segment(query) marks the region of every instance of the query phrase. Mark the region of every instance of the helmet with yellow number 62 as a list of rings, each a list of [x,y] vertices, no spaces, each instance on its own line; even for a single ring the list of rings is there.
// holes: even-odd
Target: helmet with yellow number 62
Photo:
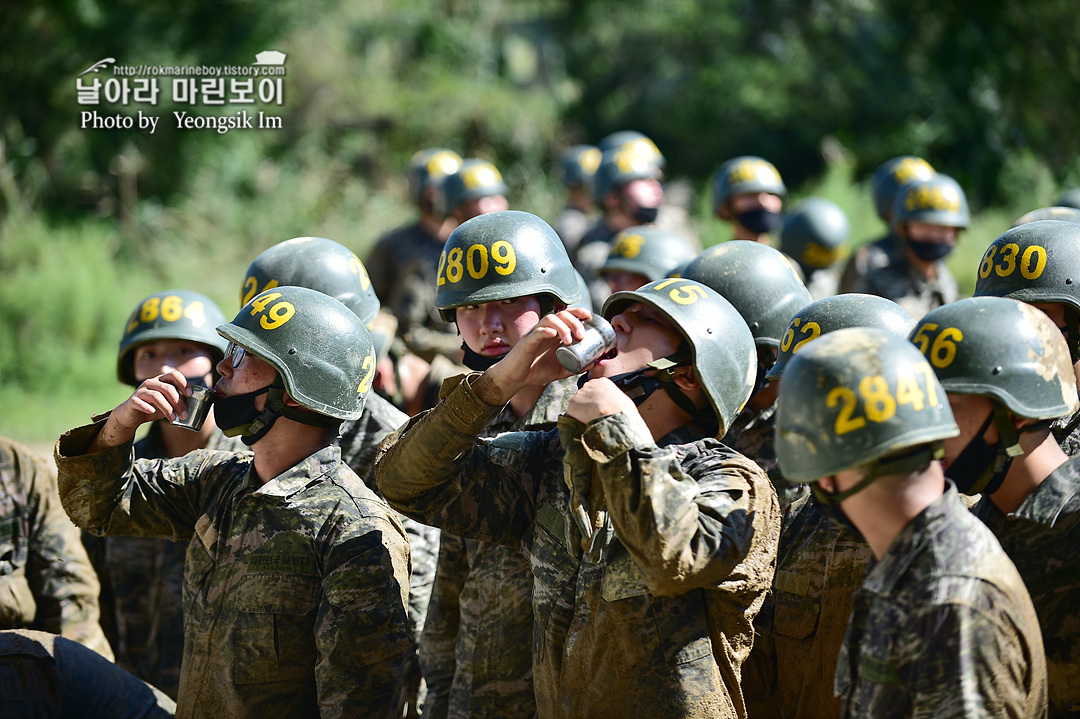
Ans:
[[[1008,298],[1031,304],[1059,304],[1064,306],[1071,357],[1075,363],[1080,357],[1080,224],[1059,220],[1040,220],[1019,225],[1006,231],[989,246],[982,257],[977,273],[974,296],[992,296]]]
[[[168,290],[152,294],[140,301],[130,316],[119,346],[117,370],[120,381],[133,386],[137,386],[134,370],[134,350],[141,345],[160,340],[186,340],[203,344],[209,348],[213,364],[217,364],[223,357],[227,344],[215,331],[216,326],[225,321],[223,313],[214,302],[204,295],[189,290]]]
[[[779,392],[775,447],[781,471],[788,481],[807,484],[848,469],[866,469],[871,477],[911,471],[932,459],[938,442],[959,434],[945,392],[928,361],[908,339],[878,328],[848,328],[830,333],[806,346],[789,361]]]
[[[766,374],[766,379],[773,381],[781,380],[786,366],[792,357],[810,342],[825,334],[841,329],[856,327],[873,327],[885,330],[902,337],[908,336],[916,321],[910,313],[897,303],[888,299],[872,295],[856,293],[847,293],[815,301],[803,307],[790,321],[781,338],[777,360]]]
[[[380,308],[380,301],[376,295],[365,267],[359,258],[345,246],[332,240],[320,237],[300,237],[281,242],[263,251],[249,266],[241,290],[241,305],[245,304],[258,293],[281,286],[298,286],[316,290],[335,298],[350,308],[365,326],[374,319]]]
[[[553,298],[565,305],[571,305],[579,301],[581,292],[577,274],[558,235],[544,220],[527,212],[508,210],[480,215],[464,222],[447,239],[439,262],[436,292],[436,306],[445,322],[455,322],[457,307],[538,295],[545,313],[552,312]]]
[[[352,420],[360,417],[374,376],[376,359],[370,334],[353,311],[339,301],[321,292],[304,287],[282,286],[264,291],[249,300],[232,321],[216,328],[219,335],[274,367],[288,394],[303,407],[316,413],[341,420]],[[271,389],[269,402],[281,404],[280,394]],[[280,406],[274,408],[285,416],[304,421]]]
[[[719,424],[718,437],[722,437],[747,402],[755,385],[757,369],[757,356],[753,336],[737,309],[721,295],[703,283],[681,278],[669,278],[647,284],[635,290],[616,292],[606,300],[602,314],[608,320],[621,312],[632,302],[641,302],[657,310],[670,320],[687,341],[690,349],[690,360],[707,395]],[[660,372],[678,365],[684,358],[668,359],[652,363]]]

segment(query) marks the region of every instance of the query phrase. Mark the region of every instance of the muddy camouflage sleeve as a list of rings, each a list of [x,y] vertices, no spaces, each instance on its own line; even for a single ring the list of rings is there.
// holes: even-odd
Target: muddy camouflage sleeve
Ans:
[[[450,693],[456,669],[456,647],[460,621],[460,596],[469,573],[466,544],[464,540],[444,532],[440,538],[439,557],[425,625],[419,641],[419,654],[422,671],[427,683],[428,691],[424,712],[425,719],[443,719],[448,715]]]
[[[57,492],[55,472],[47,461],[17,443],[1,440],[0,445],[0,617],[11,627],[43,630],[77,641],[111,660],[113,655],[99,623],[98,597],[100,586],[81,542],[79,532],[62,510]]]
[[[472,391],[469,381],[479,375],[470,375],[451,388],[437,407],[416,417],[382,443],[376,463],[376,476],[379,488],[391,506],[413,519],[463,537],[495,542],[516,548],[531,531],[537,478],[542,456],[558,446],[557,433],[525,432],[506,433],[493,439],[477,439],[501,408],[486,406]]]
[[[751,483],[765,486],[763,470],[736,453],[701,452],[698,444],[658,447],[639,415],[617,414],[595,420],[583,428],[580,423],[565,416],[561,422],[566,447],[569,424],[576,423],[584,451],[596,464],[617,536],[637,562],[653,595],[672,596],[697,588],[714,587],[727,579],[748,553],[755,536],[755,523],[769,526],[769,533],[778,535],[780,516],[774,493],[769,493],[757,508],[752,501]],[[574,461],[568,449],[567,461]]]

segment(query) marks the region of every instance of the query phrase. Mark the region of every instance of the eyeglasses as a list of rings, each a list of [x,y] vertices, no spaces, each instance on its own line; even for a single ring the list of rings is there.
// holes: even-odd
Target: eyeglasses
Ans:
[[[225,356],[229,358],[233,369],[238,369],[242,363],[246,355],[246,349],[234,342],[229,342],[227,347]]]

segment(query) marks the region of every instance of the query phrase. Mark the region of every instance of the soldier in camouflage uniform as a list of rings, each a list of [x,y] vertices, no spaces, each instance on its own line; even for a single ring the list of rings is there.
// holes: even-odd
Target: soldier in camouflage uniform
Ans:
[[[1044,312],[1061,331],[1068,343],[1077,384],[1080,389],[1080,287],[1077,279],[1080,275],[1080,224],[1059,220],[1039,220],[1018,225],[1004,233],[987,248],[979,265],[974,295],[1003,297],[1025,302]],[[1080,453],[1080,410],[1054,421],[1053,432],[1062,449],[1071,457]]]
[[[926,160],[915,156],[897,156],[883,163],[875,169],[871,179],[872,197],[876,213],[888,228],[886,234],[874,241],[867,242],[857,249],[846,265],[840,279],[839,293],[855,292],[852,288],[871,270],[871,258],[875,258],[875,264],[881,260],[879,250],[894,252],[900,241],[893,233],[892,212],[897,190],[913,181],[930,179],[936,173]]]
[[[257,289],[265,290],[280,286],[298,286],[318,291],[342,301],[369,330],[379,314],[380,304],[365,267],[351,250],[332,240],[316,237],[302,237],[281,242],[264,251],[249,265],[241,291],[241,305],[246,304]],[[372,491],[377,491],[372,470],[378,443],[388,434],[405,423],[409,417],[372,391],[366,399],[360,418],[342,423],[337,443],[341,450],[342,461],[350,467]],[[439,540],[439,530],[398,515],[410,541],[413,562],[409,591],[409,620],[416,638],[422,630],[434,579]],[[413,653],[408,666],[409,690],[407,700],[409,716],[418,716],[424,693],[418,659]]]
[[[446,281],[443,246],[439,245],[429,256],[415,258],[404,265],[400,284],[391,291],[389,306],[399,321],[399,331],[409,351],[430,362],[439,354],[459,364],[461,359],[460,340],[452,325],[444,321],[435,308],[435,294],[437,286]],[[438,198],[437,209],[455,226],[477,215],[507,209],[507,188],[500,172],[491,162],[468,157],[455,172],[451,173],[443,180]]]
[[[116,664],[173,697],[177,696],[183,652],[184,629],[182,592],[185,550],[189,536],[180,541],[146,537],[98,537],[86,532],[81,537],[101,582],[102,626],[116,655]],[[205,295],[185,290],[167,290],[147,296],[136,305],[127,322],[118,350],[117,375],[121,382],[136,388],[142,382],[175,368],[193,383],[211,387],[215,379],[214,368],[224,355],[226,342],[214,329],[226,320],[217,305]],[[136,459],[162,459],[180,457],[196,449],[235,451],[245,449],[238,439],[227,438],[216,428],[212,408],[201,429],[197,433],[162,420],[151,423],[148,433],[133,446]]]
[[[559,181],[567,189],[567,202],[553,224],[553,228],[559,236],[569,254],[575,254],[582,238],[592,225],[594,221],[595,210],[591,194],[592,178],[601,160],[601,152],[597,147],[590,145],[574,145],[561,152],[557,159],[556,168]]]
[[[466,536],[524,549],[533,571],[533,664],[538,716],[548,718],[595,716],[676,717],[745,717],[739,683],[740,667],[752,643],[752,622],[771,580],[780,516],[774,491],[760,468],[712,438],[724,432],[752,390],[755,364],[754,339],[733,306],[709,288],[686,279],[667,279],[612,296],[603,308],[617,335],[617,353],[595,363],[554,431],[507,433],[489,440],[477,437],[517,390],[569,376],[555,359],[556,349],[583,337],[588,310],[573,308],[546,317],[495,365],[448,388],[441,404],[386,440],[375,469],[382,491],[402,511]]]
[[[607,284],[611,293],[636,289],[647,283],[668,277],[678,268],[684,268],[699,254],[684,237],[654,226],[635,226],[621,231],[614,239],[605,262],[596,272]]]
[[[845,259],[848,253],[847,239],[849,232],[849,222],[841,207],[823,197],[811,197],[799,203],[784,219],[780,237],[780,250],[795,262],[813,299],[817,300],[837,294],[839,281],[838,265]]]
[[[775,166],[762,158],[754,156],[741,156],[725,161],[715,172],[712,179],[713,212],[717,218],[733,223],[733,239],[751,241],[770,245],[770,233],[780,226],[783,203],[787,190]]]
[[[406,279],[401,273],[416,257],[426,257],[432,267],[433,274],[443,242],[456,225],[442,214],[438,205],[441,185],[447,175],[457,171],[462,161],[457,152],[444,148],[428,148],[417,152],[411,158],[408,170],[408,188],[410,201],[420,211],[416,222],[392,230],[377,241],[367,256],[366,263],[374,290],[382,302],[389,303],[394,291],[405,283]]]
[[[891,216],[891,235],[859,250],[849,263],[840,284],[840,291],[873,294],[897,301],[915,317],[921,317],[934,308],[953,301],[957,298],[957,283],[943,260],[953,249],[961,231],[969,226],[970,218],[966,197],[958,184],[947,175],[935,174],[927,179],[913,181],[897,189]]]
[[[718,292],[738,310],[753,334],[757,353],[757,373],[754,390],[746,406],[731,425],[723,439],[724,443],[753,460],[766,471],[778,494],[783,512],[804,491],[802,487],[793,486],[784,481],[777,467],[773,444],[776,390],[766,378],[766,373],[774,364],[784,329],[795,313],[812,302],[812,298],[789,262],[779,251],[755,242],[744,240],[733,240],[712,247],[700,254],[682,273],[683,277],[704,283]]]
[[[744,670],[744,688],[750,717],[764,719],[780,716],[804,719],[839,716],[840,702],[832,693],[836,662],[843,640],[855,590],[861,585],[871,555],[869,546],[842,524],[831,521],[815,500],[805,495],[792,503],[786,515],[780,540],[777,569],[773,587],[754,623],[758,635]],[[793,355],[819,336],[848,327],[875,327],[905,338],[915,326],[915,319],[895,302],[871,295],[847,294],[816,301],[799,310],[782,335],[778,359],[765,376],[779,387],[785,367]]]
[[[3,699],[5,716],[16,719],[35,717],[79,717],[83,719],[165,719],[175,716],[176,703],[157,689],[80,644],[52,634],[30,630],[0,630],[0,695]]]
[[[112,661],[113,654],[99,623],[98,580],[79,539],[78,530],[65,515],[57,494],[55,471],[50,463],[26,447],[0,436],[0,628],[44,630],[81,643]]]
[[[655,223],[664,201],[664,191],[659,179],[662,173],[660,166],[662,156],[657,149],[655,153],[644,151],[641,142],[625,145],[616,145],[604,151],[592,181],[592,197],[602,215],[583,237],[579,246],[571,257],[573,264],[589,285],[592,305],[600,307],[610,293],[607,283],[596,273],[606,259],[617,234],[628,228]],[[648,145],[656,149],[649,140]]]
[[[255,295],[219,333],[231,343],[218,367],[215,407],[218,424],[228,435],[241,435],[254,454],[198,450],[176,460],[132,460],[130,443],[138,425],[162,416],[185,418],[189,386],[176,370],[146,381],[105,419],[62,435],[56,448],[61,500],[76,523],[92,532],[191,538],[185,569],[185,641],[178,710],[179,717],[210,715],[236,717],[293,716],[401,716],[404,664],[411,641],[406,610],[410,565],[407,535],[388,507],[340,459],[340,451],[333,444],[341,420],[359,418],[374,369],[374,356],[369,334],[346,306],[322,293],[300,287],[279,287]]]
[[[853,609],[837,665],[834,689],[841,698],[841,717],[1045,716],[1047,699],[1046,666],[1038,620],[1020,575],[988,529],[967,511],[937,461],[942,441],[958,434],[944,391],[927,360],[909,341],[873,327],[840,329],[807,345],[787,363],[780,391],[776,446],[781,469],[790,481],[809,483],[820,506],[866,541],[875,558],[853,600]]]
[[[1043,637],[1048,670],[1050,717],[1071,717],[1080,712],[1080,628],[1075,617],[1080,595],[1080,559],[1075,550],[1080,540],[1080,458],[1069,458],[1060,448],[1050,431],[1050,420],[1075,413],[1079,404],[1067,344],[1053,323],[1044,313],[1017,301],[994,297],[977,297],[956,302],[929,313],[911,336],[932,364],[948,396],[961,435],[944,442],[946,473],[963,493],[983,495],[973,512],[991,529],[1017,567],[1031,595]]]
[[[517,549],[494,543],[443,535],[432,601],[419,651],[430,689],[425,717],[529,719],[536,711],[532,677],[532,575],[527,558]],[[524,212],[507,211],[483,215],[460,226],[446,242],[447,256],[456,256],[455,250],[477,267],[476,252],[515,259],[513,271],[502,275],[499,263],[486,264],[488,271],[477,278],[473,272],[451,273],[437,292],[437,305],[446,320],[455,322],[464,340],[468,368],[481,372],[496,363],[545,315],[563,309],[579,299],[578,278],[556,233],[539,218]],[[571,377],[544,385],[528,386],[518,391],[479,436],[494,437],[505,431],[540,431],[554,428],[576,387]]]

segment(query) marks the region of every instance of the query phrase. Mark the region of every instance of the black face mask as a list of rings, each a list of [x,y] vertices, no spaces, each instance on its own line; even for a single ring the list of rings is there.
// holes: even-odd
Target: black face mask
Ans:
[[[995,418],[992,412],[975,436],[957,457],[944,469],[944,474],[955,483],[958,491],[966,495],[991,494],[999,489],[1014,457],[1008,456],[1002,441],[992,445],[986,442],[984,435]]]
[[[918,258],[924,261],[931,262],[940,260],[950,253],[955,245],[949,243],[927,242],[918,241],[908,238],[907,243],[913,254]]]
[[[739,224],[755,234],[770,233],[779,226],[781,218],[780,214],[763,208],[759,208],[734,215]]]
[[[658,216],[659,208],[653,207],[635,207],[632,208],[632,215],[642,224],[651,224],[655,222]]]
[[[463,341],[461,347],[464,353],[463,364],[468,368],[474,371],[481,372],[485,371],[501,360],[504,355],[488,357],[475,352]]]
[[[241,436],[241,442],[250,447],[268,433],[281,413],[270,409],[270,402],[267,403],[267,409],[261,412],[254,406],[257,397],[270,391],[271,385],[249,393],[215,398],[214,404],[215,422],[225,435],[230,437]]]

